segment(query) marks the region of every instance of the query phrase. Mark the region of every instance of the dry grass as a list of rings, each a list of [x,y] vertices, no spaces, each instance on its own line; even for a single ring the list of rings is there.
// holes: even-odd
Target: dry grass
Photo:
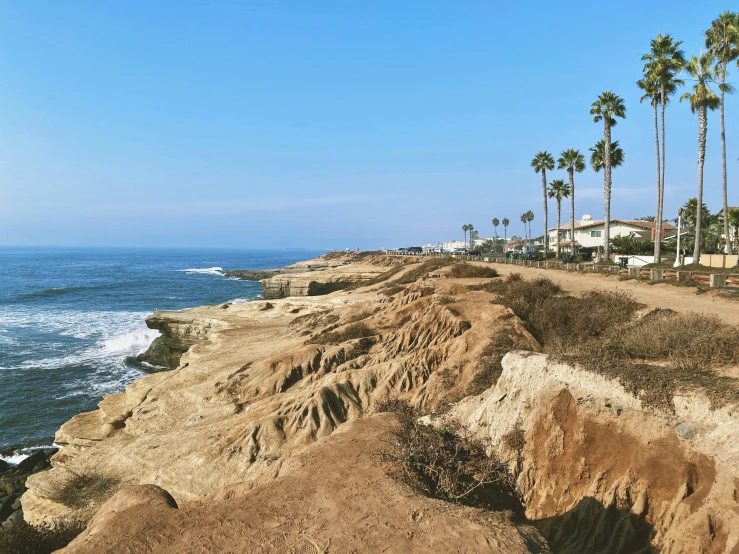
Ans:
[[[455,265],[459,263],[459,261],[452,258],[433,258],[421,263],[409,270],[399,278],[392,283],[397,284],[408,284],[416,281],[425,276],[429,273],[450,265]]]
[[[518,514],[524,513],[514,482],[505,463],[494,456],[489,458],[486,454],[486,445],[470,436],[457,426],[449,424],[444,426],[427,425],[418,421],[418,414],[410,407],[399,402],[384,406],[396,414],[398,424],[394,432],[394,445],[380,453],[381,458],[389,465],[389,474],[415,490],[431,497],[459,504],[495,510],[511,510]]]
[[[717,317],[697,314],[681,314],[668,310],[657,309],[652,311],[637,322],[620,330],[609,337],[608,348],[614,353],[622,357],[637,358],[644,360],[669,360],[674,364],[695,368],[708,368],[712,366],[733,364],[739,361],[739,337],[736,330],[722,323]]]
[[[405,285],[393,285],[386,287],[379,293],[386,296],[393,296],[397,294],[405,289]]]
[[[5,554],[50,554],[55,551],[64,548],[85,529],[84,525],[80,523],[60,523],[53,527],[48,526],[34,527],[26,523],[22,518],[0,529],[0,553]]]
[[[441,295],[437,297],[437,302],[442,305],[451,304],[452,304],[458,301],[458,299],[452,296],[446,295]]]
[[[739,391],[734,381],[716,374],[713,368],[739,363],[739,334],[736,329],[722,323],[718,318],[694,314],[681,314],[666,310],[654,310],[637,321],[633,319],[642,306],[624,292],[592,291],[580,297],[563,296],[556,285],[543,278],[527,281],[515,278],[497,282],[498,296],[495,301],[512,309],[524,322],[531,333],[542,344],[544,351],[568,363],[578,363],[585,369],[620,381],[627,390],[639,395],[646,404],[667,409],[672,408],[672,398],[682,389],[697,389],[705,391],[715,406],[739,401]]]
[[[312,341],[321,344],[339,344],[351,340],[371,337],[377,334],[376,331],[364,323],[361,322],[349,325],[327,332],[323,332],[313,337]]]
[[[119,480],[111,477],[96,473],[80,474],[75,473],[69,470],[65,480],[50,490],[41,492],[45,498],[72,508],[80,509],[92,504],[107,500],[117,489],[119,485]]]
[[[465,263],[457,263],[450,269],[449,277],[456,278],[493,278],[499,275],[495,268]]]

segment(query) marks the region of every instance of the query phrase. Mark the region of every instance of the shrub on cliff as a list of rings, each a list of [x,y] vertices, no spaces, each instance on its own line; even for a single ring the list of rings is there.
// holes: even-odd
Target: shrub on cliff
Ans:
[[[351,340],[365,338],[376,335],[376,331],[363,322],[348,325],[329,332],[324,332],[315,336],[313,340],[320,344],[339,344]]]
[[[77,522],[71,522],[60,523],[52,527],[48,526],[36,527],[30,525],[21,518],[5,526],[0,532],[0,553],[5,554],[50,554],[55,551],[64,548],[84,530],[84,525]]]
[[[459,504],[495,510],[509,510],[519,514],[524,513],[516,489],[506,464],[495,456],[489,457],[484,444],[470,435],[456,424],[446,423],[442,426],[418,422],[419,414],[406,404],[395,402],[385,404],[385,409],[393,410],[399,423],[394,431],[394,446],[381,452],[380,456],[389,466],[389,473],[415,490],[431,497]]]
[[[460,263],[452,266],[449,276],[453,278],[493,278],[499,275],[495,268],[465,263]]]

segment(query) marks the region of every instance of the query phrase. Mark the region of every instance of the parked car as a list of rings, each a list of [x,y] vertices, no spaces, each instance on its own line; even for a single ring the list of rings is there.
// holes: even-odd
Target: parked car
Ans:
[[[536,261],[540,260],[541,257],[539,253],[534,251],[526,251],[528,252],[524,252],[521,256],[521,259],[526,260]]]
[[[407,252],[410,254],[422,254],[423,252],[423,248],[419,246],[413,246],[407,248]]]

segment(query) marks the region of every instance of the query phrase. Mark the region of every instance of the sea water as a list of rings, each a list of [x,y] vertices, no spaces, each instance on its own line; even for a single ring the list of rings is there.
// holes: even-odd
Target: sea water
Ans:
[[[80,412],[92,410],[105,394],[122,391],[129,382],[146,374],[146,369],[136,359],[160,333],[146,328],[145,317],[156,310],[176,310],[201,305],[246,301],[261,297],[261,285],[257,282],[242,281],[225,277],[224,269],[272,269],[317,256],[321,253],[302,250],[185,250],[0,248],[0,458],[15,464],[34,446],[50,445],[55,431],[67,420]]]

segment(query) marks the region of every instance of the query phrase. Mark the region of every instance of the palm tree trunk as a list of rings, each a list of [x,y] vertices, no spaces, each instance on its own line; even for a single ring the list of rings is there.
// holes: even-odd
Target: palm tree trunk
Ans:
[[[653,106],[654,120],[654,127],[656,150],[657,187],[657,203],[655,233],[655,238],[654,255],[656,263],[660,263],[661,259],[662,219],[663,201],[661,185],[661,170],[660,155],[659,132],[657,107],[656,102]]]
[[[542,169],[542,178],[543,196],[544,230],[544,234],[545,240],[548,235],[548,210],[547,197],[546,174],[546,170]],[[544,241],[545,259],[546,259],[548,252],[548,240]]]
[[[696,210],[695,241],[693,257],[693,263],[700,263],[701,227],[703,184],[703,174],[706,146],[707,122],[707,108],[701,107],[698,114],[699,120],[698,164],[698,186],[696,206]]]
[[[665,165],[666,167],[665,156],[666,153],[665,148],[665,122],[666,92],[664,84],[661,88],[661,129],[662,133],[661,138],[661,171],[658,196],[659,200],[658,215],[656,226],[659,230],[660,235],[659,238],[661,240],[662,223],[665,183]],[[660,254],[661,252],[661,244],[660,246]]]
[[[610,214],[611,192],[611,162],[610,158],[611,150],[611,129],[607,118],[604,118],[604,200],[604,244],[605,258],[610,260]]]
[[[732,254],[732,245],[729,236],[728,200],[727,197],[727,175],[726,152],[725,130],[724,119],[724,98],[725,94],[723,88],[725,81],[725,70],[722,75],[720,95],[720,128],[721,138],[722,160],[722,183],[723,205],[723,223],[725,240],[726,246],[724,251],[728,254]]]
[[[557,224],[556,247],[556,255],[557,259],[560,259],[560,227],[561,205],[561,199],[557,198]]]
[[[569,173],[570,193],[570,202],[571,244],[571,255],[574,256],[575,250],[574,225],[575,227],[575,195],[574,172],[574,168],[570,167],[568,173]]]

